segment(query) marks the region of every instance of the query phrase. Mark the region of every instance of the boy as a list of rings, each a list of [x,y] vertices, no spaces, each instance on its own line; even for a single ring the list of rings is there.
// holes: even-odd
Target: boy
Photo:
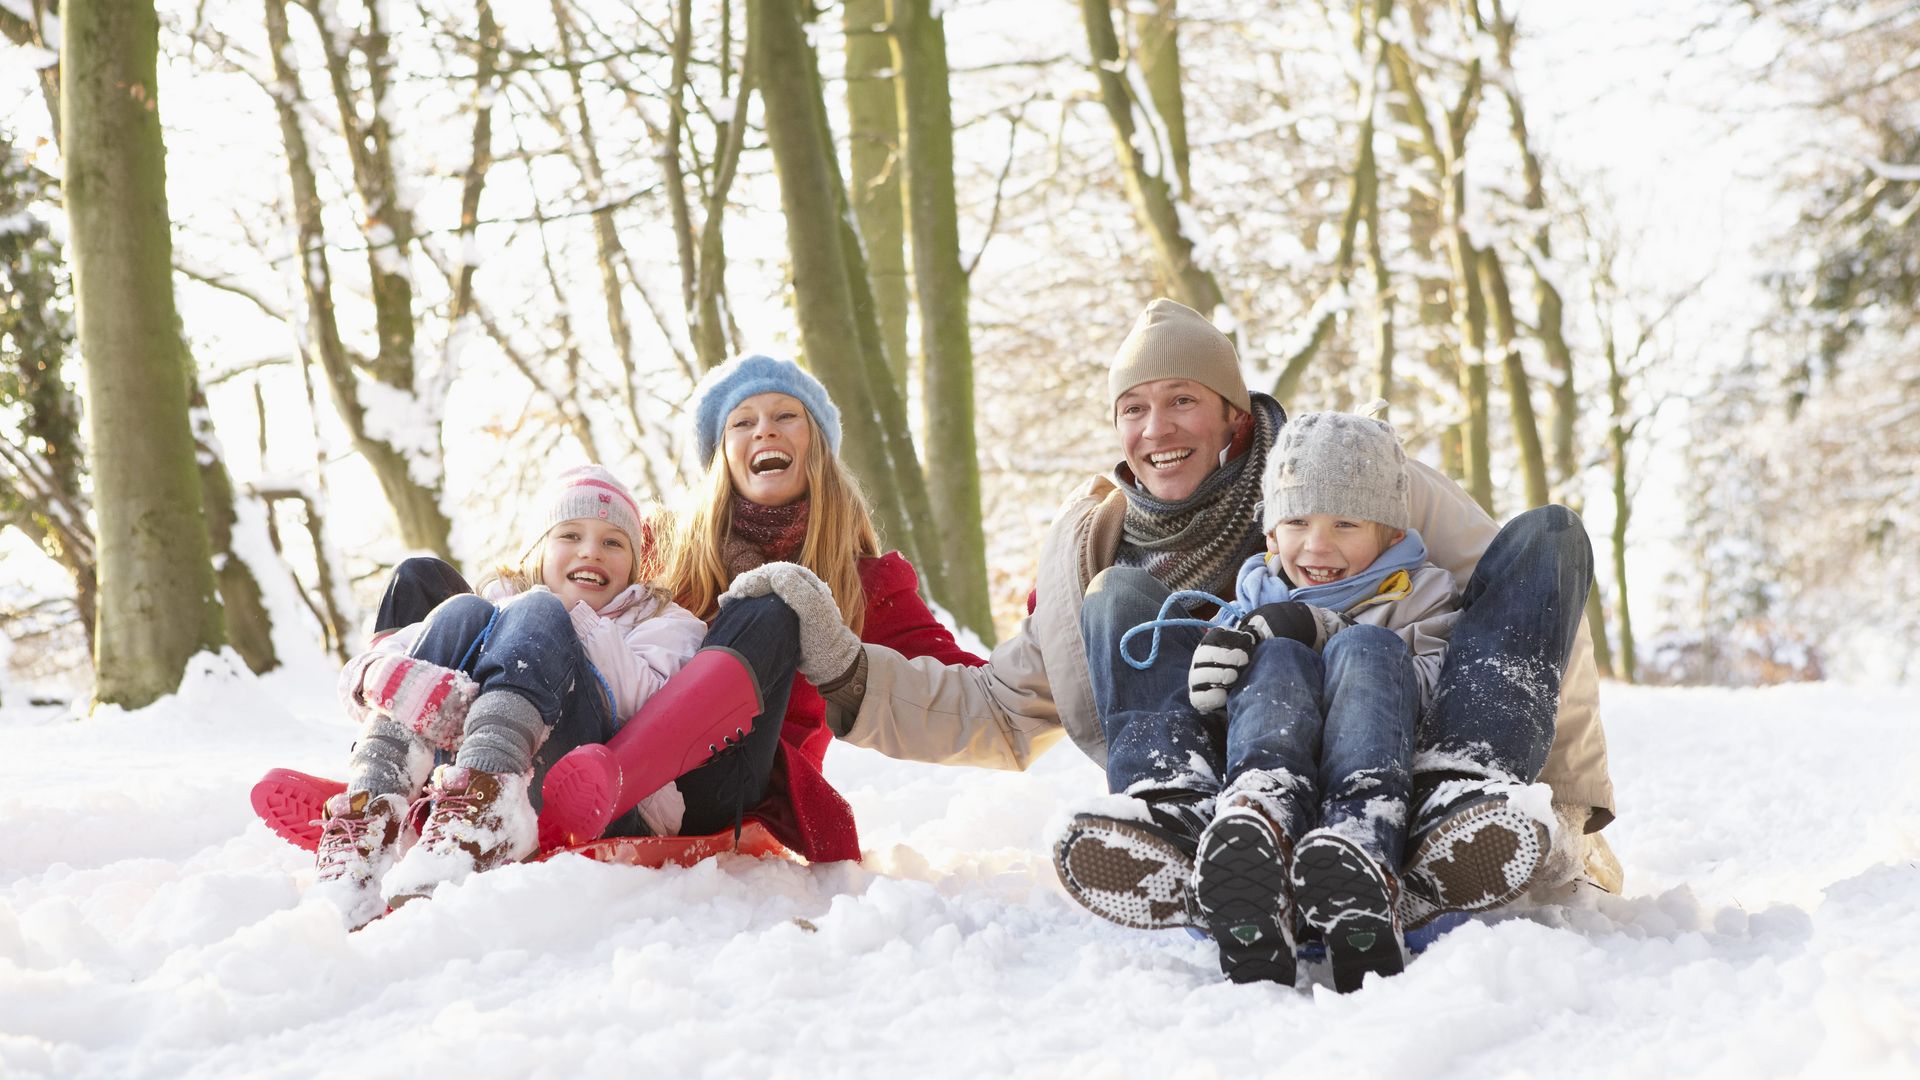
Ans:
[[[1233,980],[1294,982],[1293,914],[1324,935],[1337,991],[1357,990],[1368,971],[1390,976],[1404,967],[1404,944],[1396,910],[1409,798],[1413,727],[1432,696],[1458,608],[1451,574],[1429,563],[1419,533],[1409,529],[1405,455],[1392,428],[1382,421],[1348,414],[1314,413],[1293,418],[1281,431],[1262,475],[1267,555],[1248,558],[1238,575],[1235,600],[1195,649],[1189,676],[1189,699],[1201,714],[1226,709],[1225,772],[1215,815],[1199,838],[1192,892],[1221,949],[1222,970]]]

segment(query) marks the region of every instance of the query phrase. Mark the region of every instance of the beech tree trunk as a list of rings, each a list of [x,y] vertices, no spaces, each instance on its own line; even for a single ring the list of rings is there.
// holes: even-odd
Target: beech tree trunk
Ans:
[[[865,490],[884,541],[902,548],[916,564],[933,595],[941,595],[945,577],[924,483],[907,429],[905,405],[887,369],[872,294],[827,124],[821,81],[795,0],[749,0],[749,45],[764,103],[767,139],[773,153],[787,228],[796,308],[806,364],[820,377],[842,412],[842,454]]]
[[[172,253],[156,81],[158,20],[152,0],[69,0],[63,7],[62,132],[79,338],[89,384],[89,420],[98,529],[100,598],[95,646],[95,701],[138,708],[176,690],[191,656],[224,643],[189,415],[189,380],[172,290]]]
[[[850,149],[850,193],[865,248],[882,338],[896,386],[906,393],[913,364],[907,331],[910,296],[906,249],[906,218],[904,201],[899,65],[889,38],[898,31],[892,10],[905,0],[847,0],[842,18],[847,40],[846,85]]]
[[[953,168],[952,121],[944,24],[930,0],[893,0],[909,204],[923,356],[925,360],[924,428],[928,449],[928,489],[945,567],[946,587],[940,598],[958,621],[990,645],[995,639],[987,574],[974,417],[973,366],[969,319],[970,280],[961,262]]]

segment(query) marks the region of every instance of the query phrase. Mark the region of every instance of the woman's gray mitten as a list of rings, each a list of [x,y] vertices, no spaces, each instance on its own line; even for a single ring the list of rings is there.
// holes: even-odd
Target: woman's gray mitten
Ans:
[[[861,650],[860,640],[846,625],[830,588],[808,568],[792,563],[769,563],[740,575],[764,574],[772,592],[779,596],[798,618],[800,654],[798,671],[815,685],[829,682],[845,674],[858,660]]]

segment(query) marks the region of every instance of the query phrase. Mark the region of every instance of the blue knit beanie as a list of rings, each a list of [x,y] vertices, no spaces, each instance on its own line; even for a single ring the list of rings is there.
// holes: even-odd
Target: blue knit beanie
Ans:
[[[708,373],[694,390],[694,424],[700,466],[710,464],[722,439],[726,416],[745,399],[764,393],[782,393],[801,401],[824,435],[830,452],[839,453],[841,429],[839,412],[822,384],[792,361],[753,354],[727,362]]]

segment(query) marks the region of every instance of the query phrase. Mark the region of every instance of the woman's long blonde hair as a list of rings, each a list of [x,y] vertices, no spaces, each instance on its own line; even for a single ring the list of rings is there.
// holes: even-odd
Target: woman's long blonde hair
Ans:
[[[846,625],[857,634],[863,629],[866,603],[858,571],[858,559],[880,555],[878,538],[857,481],[843,468],[811,414],[806,414],[811,437],[805,465],[809,505],[806,532],[795,561],[811,570],[830,587]],[[676,601],[706,621],[718,611],[717,598],[732,581],[725,559],[725,545],[732,528],[732,499],[735,494],[723,444],[715,449],[697,498],[688,509],[667,516],[661,572],[654,578]]]

